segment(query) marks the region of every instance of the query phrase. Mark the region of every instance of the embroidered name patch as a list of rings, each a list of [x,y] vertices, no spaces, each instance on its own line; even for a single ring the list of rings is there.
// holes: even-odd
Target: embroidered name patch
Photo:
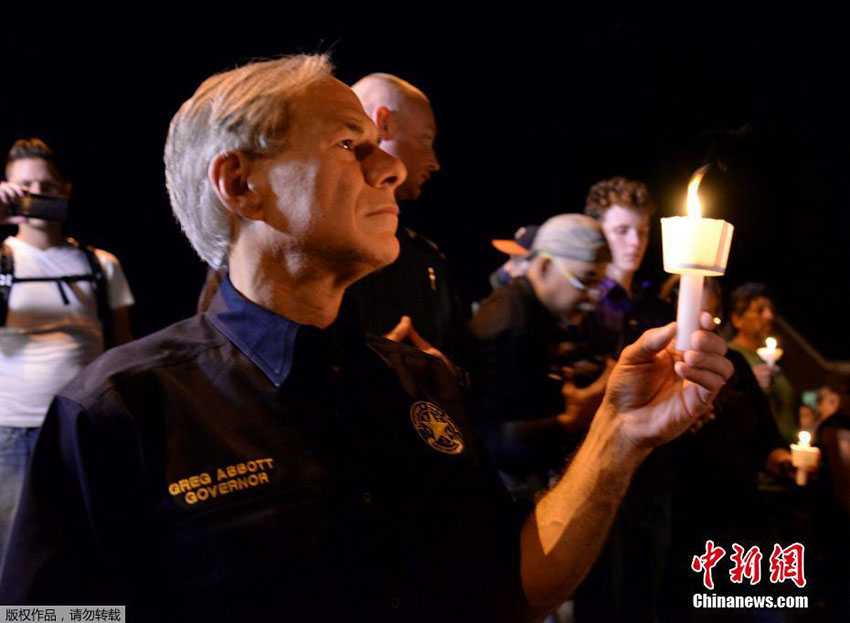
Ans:
[[[204,472],[181,479],[168,485],[168,492],[175,497],[181,497],[186,504],[192,505],[227,495],[233,492],[256,487],[269,483],[269,474],[274,468],[273,458],[262,458],[220,467],[210,472]]]
[[[410,415],[414,428],[427,445],[433,449],[446,454],[460,454],[464,448],[463,438],[459,429],[444,411],[434,404],[426,401],[418,401],[411,406]]]

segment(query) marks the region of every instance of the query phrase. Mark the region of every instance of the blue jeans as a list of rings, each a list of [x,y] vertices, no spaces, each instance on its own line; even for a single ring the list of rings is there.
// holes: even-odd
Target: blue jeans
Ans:
[[[32,453],[37,436],[39,428],[8,427],[0,426],[0,570],[9,538],[15,513],[22,488],[24,478]]]

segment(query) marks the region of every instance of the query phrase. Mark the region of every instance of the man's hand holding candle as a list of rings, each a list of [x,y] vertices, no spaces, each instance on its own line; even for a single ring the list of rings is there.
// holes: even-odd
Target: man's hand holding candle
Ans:
[[[622,421],[622,431],[627,440],[637,447],[649,449],[672,440],[687,430],[709,409],[716,394],[733,372],[733,366],[724,355],[727,348],[723,339],[713,333],[714,325],[711,315],[703,312],[700,318],[701,329],[691,334],[691,350],[677,352],[673,343],[676,332],[676,323],[645,332],[638,341],[624,350],[608,381],[608,386],[600,413],[607,411],[618,413]]]
[[[810,446],[811,434],[806,431],[799,432],[799,440],[797,444],[791,444],[791,458],[793,465],[797,468],[796,477],[796,481],[797,485],[802,486],[806,485],[809,473],[813,473],[817,471],[820,461],[820,450],[816,447]]]
[[[703,312],[700,318],[701,329],[691,334],[690,349],[677,353],[673,343],[677,330],[676,323],[645,332],[637,342],[625,348],[610,375],[602,403],[593,420],[585,440],[571,461],[564,476],[538,503],[523,527],[521,561],[523,584],[529,603],[542,612],[552,608],[569,596],[586,575],[601,548],[617,507],[635,470],[652,449],[681,435],[704,413],[733,371],[732,363],[725,356],[726,342],[710,331],[715,327],[711,315]]]

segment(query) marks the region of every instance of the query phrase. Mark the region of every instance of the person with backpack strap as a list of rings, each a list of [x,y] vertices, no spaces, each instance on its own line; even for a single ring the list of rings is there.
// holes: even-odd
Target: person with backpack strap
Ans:
[[[104,349],[132,340],[127,313],[134,300],[119,262],[111,253],[75,242],[64,236],[62,222],[13,216],[25,197],[68,199],[72,185],[61,174],[52,151],[43,141],[34,138],[18,140],[10,150],[5,169],[7,182],[0,182],[0,223],[18,224],[18,233],[2,241],[0,253],[0,560],[3,555],[25,472],[38,432],[53,396]]]

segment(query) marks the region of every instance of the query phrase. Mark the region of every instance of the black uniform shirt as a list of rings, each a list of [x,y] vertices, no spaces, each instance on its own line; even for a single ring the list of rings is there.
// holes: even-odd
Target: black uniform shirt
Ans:
[[[460,299],[445,256],[433,242],[405,227],[400,227],[397,236],[400,247],[399,257],[394,263],[366,277],[351,288],[347,296],[356,302],[363,327],[370,333],[384,335],[397,325],[403,315],[409,315],[417,331],[430,343],[456,362],[464,365],[468,347],[466,324],[469,314]]]
[[[526,607],[519,582],[519,518],[471,431],[451,376],[437,360],[409,347],[336,326],[324,331],[290,322],[242,298],[226,278],[209,311],[101,356],[55,398],[37,444],[9,547],[0,592],[0,604],[128,604],[128,621],[247,621],[262,614],[279,621],[511,621]]]

